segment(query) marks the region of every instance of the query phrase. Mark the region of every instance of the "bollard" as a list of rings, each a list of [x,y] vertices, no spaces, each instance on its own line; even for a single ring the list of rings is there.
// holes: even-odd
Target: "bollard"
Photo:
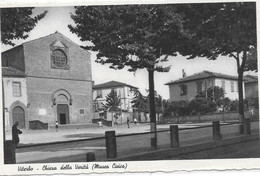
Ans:
[[[178,125],[171,125],[170,128],[170,135],[171,143],[171,147],[176,148],[174,147],[179,147],[179,136],[178,129]]]
[[[212,122],[213,132],[213,140],[221,140],[222,139],[222,135],[220,133],[220,125],[219,121],[214,121]]]
[[[13,140],[8,140],[4,142],[4,164],[16,164],[15,146],[15,144]]]
[[[106,148],[107,157],[108,159],[111,158],[115,158],[117,157],[117,153],[116,142],[115,131],[107,131],[105,132]]]
[[[251,134],[250,119],[244,119],[244,134],[249,135]]]
[[[244,134],[244,126],[245,125],[241,124],[239,126],[239,134]]]
[[[90,153],[87,153],[86,158],[87,163],[88,162],[95,161],[95,154],[92,152],[88,152]]]

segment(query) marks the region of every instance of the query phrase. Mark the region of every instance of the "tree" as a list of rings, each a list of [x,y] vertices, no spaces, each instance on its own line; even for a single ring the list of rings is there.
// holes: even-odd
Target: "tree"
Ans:
[[[154,71],[165,72],[169,71],[170,67],[163,67],[160,63],[168,60],[168,56],[176,56],[179,49],[181,41],[185,38],[190,36],[183,29],[182,20],[182,16],[175,12],[176,10],[175,5],[128,5],[124,6],[100,6],[76,7],[75,14],[70,15],[75,22],[75,26],[69,25],[70,30],[79,36],[82,41],[90,41],[93,45],[83,47],[98,52],[96,62],[103,64],[111,64],[109,68],[118,69],[122,69],[126,66],[129,71],[135,71],[138,69],[147,69],[148,73],[150,96],[150,117],[151,131],[155,133],[151,140],[152,148],[157,148],[155,109],[154,90]]]
[[[106,99],[106,103],[104,104],[102,103],[104,107],[106,110],[107,111],[112,112],[112,122],[114,117],[115,119],[115,123],[117,123],[117,121],[118,117],[116,113],[115,114],[114,116],[113,112],[116,112],[120,110],[120,106],[121,102],[120,97],[118,96],[116,91],[112,89],[110,93],[108,95],[107,93]]]
[[[225,96],[225,92],[224,89],[218,86],[213,86],[208,89],[200,92],[199,91],[198,95],[194,96],[197,98],[208,98],[211,102],[215,102],[219,105],[222,100],[223,100]]]
[[[245,64],[245,71],[253,71],[258,72],[258,68],[257,57],[257,52],[256,48],[252,47],[251,49],[250,47],[250,50],[247,55],[247,62]]]
[[[121,103],[120,98],[117,94],[117,92],[116,91],[112,89],[110,93],[106,96],[106,103],[104,104],[103,105],[106,110],[109,111],[113,112],[114,111],[118,111],[121,109],[119,108]]]
[[[134,97],[132,101],[130,102],[133,104],[133,108],[137,108],[138,112],[138,119],[139,117],[138,121],[141,122],[141,112],[146,112],[147,110],[147,101],[146,99],[141,93],[138,89],[132,89],[131,91],[135,92],[134,93]]]
[[[253,48],[257,48],[256,31],[256,2],[236,2],[232,3],[211,3],[200,5],[202,4],[188,4],[183,6],[182,11],[185,11],[184,27],[193,30],[193,36],[188,40],[182,42],[187,46],[179,53],[183,55],[188,55],[190,60],[196,57],[206,57],[213,60],[217,59],[219,55],[232,57],[236,60],[237,64],[239,99],[239,112],[241,121],[245,120],[244,119],[243,86],[243,72],[246,70],[255,68],[246,68],[250,65],[248,62],[250,50]]]
[[[188,106],[191,111],[200,114],[198,115],[208,112],[208,99],[206,98],[196,98],[192,99],[189,103]]]
[[[1,40],[2,44],[15,46],[14,45],[14,43],[10,40],[17,39],[26,39],[29,35],[25,33],[27,33],[33,29],[38,21],[44,17],[47,13],[47,11],[45,11],[41,14],[38,15],[33,18],[31,16],[33,7],[28,7],[30,8],[2,8],[0,9],[1,15]],[[5,116],[5,111],[3,111],[3,124],[5,124]],[[4,96],[2,102],[3,110],[5,106],[4,98]],[[4,131],[3,136],[4,134],[4,142],[5,140],[5,125],[4,126],[3,131]],[[4,95],[4,86],[2,89],[3,97]]]
[[[47,11],[42,12],[44,13],[39,14],[34,17],[32,17],[32,11],[35,7],[22,7],[18,8],[2,8],[1,11],[1,39],[2,43],[6,45],[10,45],[14,46],[15,45],[12,41],[12,40],[17,39],[24,39],[28,38],[28,33],[35,27],[39,20],[40,20],[46,16],[47,12]]]
[[[156,112],[158,115],[158,122],[160,118],[160,114],[162,114],[164,110],[163,105],[163,99],[161,95],[157,94],[157,96],[155,98],[155,104]]]

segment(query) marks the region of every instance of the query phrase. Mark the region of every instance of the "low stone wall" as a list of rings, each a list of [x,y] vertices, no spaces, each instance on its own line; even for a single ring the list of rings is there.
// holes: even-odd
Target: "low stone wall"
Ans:
[[[29,129],[35,130],[39,130],[44,129],[48,130],[48,123],[44,123],[38,120],[33,120],[35,121],[29,121]]]

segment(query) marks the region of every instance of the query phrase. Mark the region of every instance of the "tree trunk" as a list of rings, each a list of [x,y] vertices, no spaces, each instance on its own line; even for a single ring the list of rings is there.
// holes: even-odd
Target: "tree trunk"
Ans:
[[[238,74],[238,86],[239,102],[239,120],[242,122],[244,122],[244,107],[243,92],[243,73],[242,68],[240,68]]]
[[[245,51],[243,51],[242,60],[242,62],[240,66],[239,53],[237,53],[237,59],[236,57],[237,62],[238,78],[238,87],[239,103],[239,120],[242,122],[244,122],[244,102],[243,97],[244,99],[243,94],[243,76],[245,64],[247,56],[247,52]]]
[[[156,124],[156,117],[155,106],[154,89],[154,71],[152,70],[148,70],[149,76],[149,99],[150,115],[150,131],[154,133],[151,133],[151,146],[153,149],[157,149],[157,141]]]
[[[5,142],[6,137],[5,134],[5,101],[4,86],[4,82],[2,77],[2,103],[3,117],[3,141]]]
[[[138,121],[141,122],[141,112],[139,108],[138,109]]]

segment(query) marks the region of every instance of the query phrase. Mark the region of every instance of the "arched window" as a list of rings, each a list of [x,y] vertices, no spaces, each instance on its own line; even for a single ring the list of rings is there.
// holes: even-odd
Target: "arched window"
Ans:
[[[66,55],[62,50],[58,49],[57,49],[53,51],[52,54],[52,61],[55,66],[59,68],[64,68],[67,64],[67,59]]]

